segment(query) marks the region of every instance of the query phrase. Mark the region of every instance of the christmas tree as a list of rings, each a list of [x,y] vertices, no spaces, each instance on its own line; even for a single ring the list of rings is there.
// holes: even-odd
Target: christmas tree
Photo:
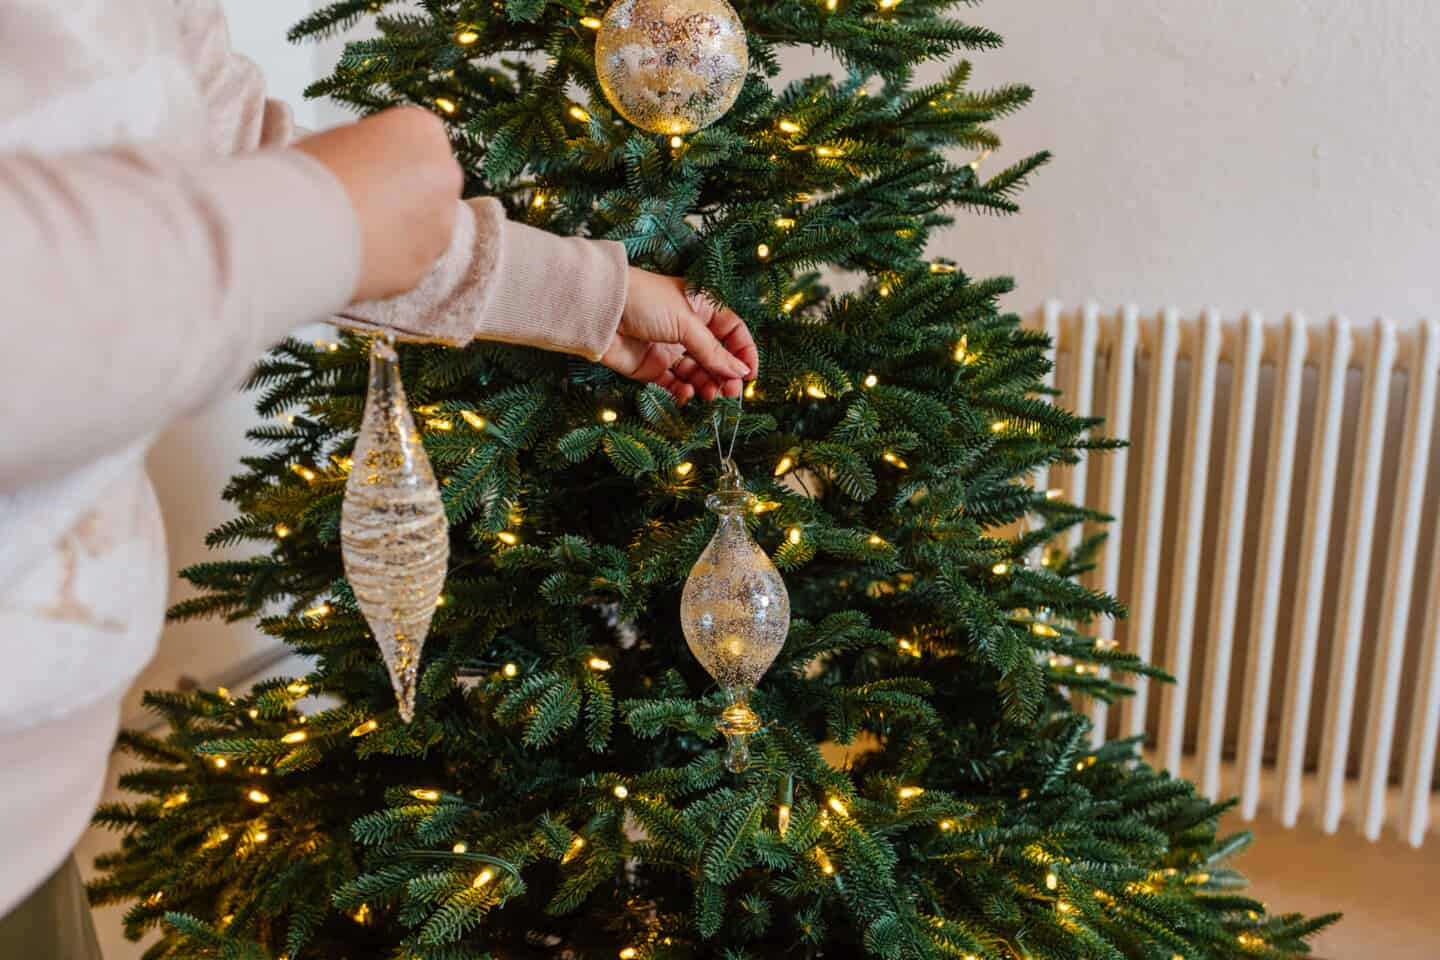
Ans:
[[[751,70],[735,105],[715,125],[688,134],[648,133],[622,120],[601,93],[593,50],[602,12],[586,0],[342,1],[304,20],[294,35],[308,38],[373,17],[378,37],[349,45],[334,74],[313,89],[363,110],[417,102],[446,116],[473,193],[501,197],[513,218],[557,232],[623,240],[633,264],[680,276],[747,318],[763,351],[760,375],[742,400],[685,404],[587,363],[508,345],[402,346],[402,374],[442,487],[451,536],[449,575],[424,656],[415,721],[400,721],[387,673],[341,569],[339,514],[366,382],[367,343],[282,343],[254,372],[265,448],[223,492],[239,515],[211,535],[212,544],[258,543],[257,556],[183,571],[203,591],[171,616],[249,618],[316,664],[308,677],[272,679],[237,700],[224,691],[149,694],[170,728],[162,738],[127,731],[120,744],[146,762],[122,782],[147,800],[103,806],[96,819],[125,833],[90,892],[95,903],[130,901],[128,932],[164,931],[148,957],[451,958],[1150,958],[1293,957],[1328,919],[1268,914],[1225,863],[1249,838],[1217,832],[1224,805],[1142,762],[1133,740],[1093,748],[1088,718],[1071,700],[1123,697],[1131,675],[1164,676],[1105,637],[1122,604],[1081,583],[1108,519],[1031,485],[1038,470],[1115,444],[1046,394],[1049,344],[998,306],[1011,281],[975,278],[926,252],[932,233],[960,214],[1006,212],[1044,154],[991,174],[971,159],[999,144],[989,124],[1030,98],[1025,86],[973,89],[965,60],[931,85],[914,81],[917,66],[1000,43],[995,33],[950,17],[957,0],[741,0]],[[679,623],[681,585],[716,526],[703,501],[720,479],[715,423],[737,430],[734,458],[756,500],[746,526],[785,576],[795,617],[782,651],[751,700],[760,720],[746,770],[730,773],[717,723],[726,700],[687,648]],[[784,46],[829,50],[845,72],[772,87]],[[1092,532],[1073,552],[1059,546],[1078,524]]]

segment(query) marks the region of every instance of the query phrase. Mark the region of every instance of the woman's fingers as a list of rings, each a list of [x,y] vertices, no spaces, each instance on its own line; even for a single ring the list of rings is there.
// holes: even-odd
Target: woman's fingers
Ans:
[[[751,333],[739,315],[726,306],[715,311],[709,323],[709,329],[721,342],[728,352],[740,360],[748,369],[748,374],[744,375],[744,379],[754,379],[758,374],[759,362],[758,351]]]
[[[717,379],[743,378],[751,374],[751,368],[738,357],[731,354],[697,313],[690,313],[681,318],[679,334],[681,342],[687,353]]]

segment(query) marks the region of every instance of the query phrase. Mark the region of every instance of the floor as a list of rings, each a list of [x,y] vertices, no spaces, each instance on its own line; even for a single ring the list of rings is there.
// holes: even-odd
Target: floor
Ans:
[[[1372,845],[1346,826],[1336,835],[1326,837],[1306,825],[1288,831],[1272,821],[1260,820],[1251,825],[1257,842],[1236,860],[1236,865],[1252,879],[1251,894],[1266,902],[1270,909],[1315,914],[1336,910],[1346,913],[1346,919],[1317,938],[1315,956],[1331,960],[1376,956],[1388,960],[1434,960],[1440,956],[1440,912],[1435,909],[1436,888],[1440,886],[1440,836],[1418,851],[1390,837]],[[138,960],[145,945],[126,942],[121,931],[122,905],[96,911],[96,922],[106,960]],[[93,856],[114,846],[115,835],[92,829],[77,848],[83,874],[90,876]],[[106,799],[119,797],[114,780],[132,761],[119,756],[112,762]],[[304,672],[303,665],[281,663],[272,672],[296,676]],[[1224,826],[1231,831],[1245,828],[1236,816]]]

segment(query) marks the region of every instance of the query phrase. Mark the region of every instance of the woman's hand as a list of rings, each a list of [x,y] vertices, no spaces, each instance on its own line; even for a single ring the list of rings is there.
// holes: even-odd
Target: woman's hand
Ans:
[[[748,328],[738,315],[703,296],[688,294],[684,279],[664,276],[630,267],[628,295],[616,336],[600,360],[604,365],[632,379],[659,384],[682,403],[697,395],[706,401],[722,396],[734,398],[740,396],[744,380],[753,380],[758,372],[758,352]]]

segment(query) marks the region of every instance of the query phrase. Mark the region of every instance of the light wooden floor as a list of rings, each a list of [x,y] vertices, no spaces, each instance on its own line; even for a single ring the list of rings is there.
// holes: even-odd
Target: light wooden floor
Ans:
[[[1346,825],[1335,836],[1324,836],[1306,824],[1291,832],[1266,819],[1253,824],[1256,844],[1238,859],[1237,865],[1252,878],[1252,893],[1274,910],[1316,913],[1341,909],[1348,917],[1317,940],[1317,957],[1335,960],[1370,957],[1386,960],[1434,960],[1440,956],[1440,911],[1434,906],[1440,883],[1440,835],[1418,851],[1392,838],[1370,844]],[[123,906],[96,911],[96,922],[106,960],[137,960],[144,947],[124,940],[120,927]],[[92,857],[116,844],[115,835],[92,829],[76,849],[84,875],[90,877]],[[119,756],[112,762],[106,799],[121,797],[114,785],[116,778],[132,761]],[[306,672],[302,662],[279,664],[273,672],[294,676]],[[1237,831],[1245,826],[1234,816],[1224,826]]]

